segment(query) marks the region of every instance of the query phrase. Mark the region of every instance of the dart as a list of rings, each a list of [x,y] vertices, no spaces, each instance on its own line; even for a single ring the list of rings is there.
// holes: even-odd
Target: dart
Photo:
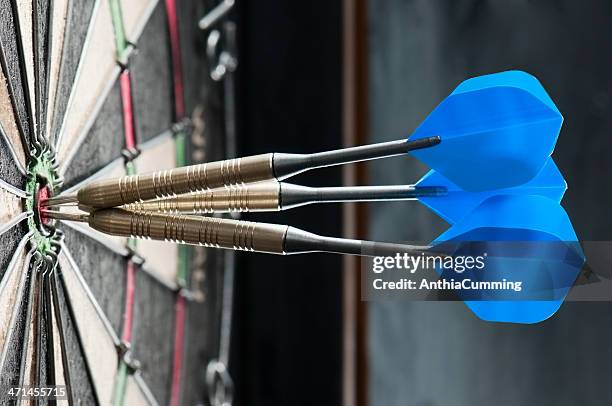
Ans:
[[[132,203],[122,207],[127,210],[136,211],[191,213],[251,212],[280,211],[315,203],[417,200],[430,208],[450,224],[455,223],[486,199],[496,194],[528,194],[541,195],[560,202],[566,190],[566,183],[553,160],[549,158],[540,173],[527,183],[515,187],[483,192],[466,192],[440,174],[432,170],[414,185],[335,187],[309,187],[276,181],[268,181],[238,185],[228,188],[220,188],[159,199]]]
[[[612,197],[594,174],[609,174],[607,162],[610,92],[606,79],[606,21],[600,5],[571,4],[560,10],[535,2],[455,2],[395,4],[344,2],[330,4],[176,0],[39,1],[6,1],[0,17],[0,373],[0,404],[29,402],[86,405],[223,405],[300,397],[304,403],[390,403],[386,397],[438,404],[534,403],[534,399],[606,404],[605,379],[592,379],[606,355],[597,344],[607,342],[605,301],[612,300],[605,209]],[[405,280],[436,283],[453,280],[481,286],[476,289],[434,287],[412,292],[400,285]],[[568,343],[589,344],[597,356],[562,354]],[[463,269],[468,257],[484,255],[483,270]],[[261,368],[273,371],[255,380],[251,372]],[[466,364],[476,371],[463,379]],[[539,326],[498,325],[541,322]],[[378,291],[373,278],[388,285]],[[591,301],[585,308],[569,301]],[[431,258],[433,267],[418,266]],[[457,301],[444,305],[425,301]]]
[[[480,318],[487,321],[526,323],[536,323],[547,319],[557,311],[582,268],[585,258],[568,215],[558,202],[543,196],[525,195],[499,195],[487,199],[463,219],[438,237],[432,244],[450,255],[487,255],[485,270],[460,273],[441,271],[442,277],[471,280],[488,281],[520,280],[524,291],[510,295],[495,291],[476,297],[464,291],[460,294],[469,308]]]
[[[86,222],[93,228],[105,234],[169,241],[218,248],[285,255],[321,252],[371,256],[395,255],[402,252],[411,255],[427,255],[441,258],[486,256],[486,269],[473,272],[438,270],[442,279],[492,282],[519,279],[526,287],[526,295],[509,296],[496,292],[487,292],[488,296],[459,293],[467,305],[478,317],[488,321],[524,323],[536,323],[549,317],[557,311],[584,263],[584,256],[569,218],[557,201],[544,196],[515,194],[491,196],[428,245],[420,246],[347,239],[322,236],[289,226],[228,219],[129,211],[115,208],[95,210],[90,213],[69,213],[46,210],[45,216],[60,220]],[[534,290],[545,295],[533,299]]]
[[[413,200],[430,196],[443,196],[447,194],[447,187],[439,186],[395,185],[389,186],[322,187],[309,187],[282,182],[274,180],[238,185],[227,188],[219,188],[196,192],[165,198],[131,203],[121,207],[127,210],[139,211],[189,213],[260,212],[280,211],[317,203]]]
[[[528,182],[538,174],[553,151],[563,118],[541,84],[531,75],[517,70],[467,79],[438,105],[408,139],[309,154],[271,153],[208,163],[93,182],[79,189],[76,194],[53,197],[46,202],[48,206],[73,202],[96,208],[105,208],[197,191],[273,179],[283,180],[307,170],[410,153],[462,189],[477,192],[513,187]]]
[[[426,247],[320,236],[300,229],[284,225],[260,223],[238,220],[195,216],[162,214],[146,212],[132,212],[116,208],[98,210],[88,213],[67,213],[49,210],[44,213],[49,218],[71,221],[87,222],[90,227],[104,233],[112,235],[178,242],[192,245],[284,255],[318,252],[325,252],[355,255],[394,255],[399,252],[411,255],[419,255],[432,247]]]

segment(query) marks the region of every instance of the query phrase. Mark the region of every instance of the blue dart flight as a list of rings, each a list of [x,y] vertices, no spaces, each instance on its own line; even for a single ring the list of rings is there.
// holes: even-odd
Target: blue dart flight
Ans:
[[[575,281],[585,262],[585,258],[568,215],[558,202],[543,196],[525,195],[498,195],[486,200],[436,239],[433,244],[456,258],[474,256],[484,258],[484,268],[458,272],[453,269],[437,269],[444,279],[452,279],[456,281],[487,282],[484,290],[461,289],[458,294],[478,317],[487,321],[522,323],[536,323],[547,319],[557,311]],[[494,283],[506,289],[491,289]],[[515,289],[518,282],[519,290]]]
[[[415,186],[417,191],[421,188],[431,188],[436,187],[440,190],[445,190],[445,194],[432,195],[426,195],[418,198],[419,201],[431,209],[450,224],[454,224],[491,196],[506,194],[540,195],[560,203],[568,186],[552,158],[548,158],[542,170],[532,179],[524,184],[512,187],[478,192],[471,192],[465,191],[436,171],[430,171],[419,180]]]
[[[467,191],[480,191],[507,188],[526,183],[537,175],[553,152],[563,120],[562,115],[537,79],[523,71],[509,71],[467,79],[462,83],[434,109],[410,137],[408,141],[416,141],[434,136],[440,136],[440,143],[431,147],[412,150],[410,154],[416,157],[458,186]]]

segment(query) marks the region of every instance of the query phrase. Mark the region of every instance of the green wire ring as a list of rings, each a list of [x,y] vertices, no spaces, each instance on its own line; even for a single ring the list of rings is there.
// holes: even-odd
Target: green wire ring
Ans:
[[[52,159],[48,152],[44,152],[38,156],[33,157],[30,162],[27,172],[28,174],[25,189],[28,197],[26,198],[25,207],[28,212],[36,212],[35,201],[39,186],[39,179],[46,179],[46,185],[52,193],[56,190],[57,174],[53,166]],[[36,223],[35,216],[30,216],[27,221],[29,230],[34,232],[30,240],[37,251],[44,254],[52,251],[51,244],[55,236],[55,233],[48,235],[44,234]]]

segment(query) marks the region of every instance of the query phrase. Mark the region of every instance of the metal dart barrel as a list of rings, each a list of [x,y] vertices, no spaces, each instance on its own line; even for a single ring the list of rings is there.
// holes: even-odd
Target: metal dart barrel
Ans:
[[[272,153],[201,164],[141,174],[126,176],[114,179],[96,181],[80,189],[75,196],[49,199],[46,205],[51,206],[76,200],[82,205],[97,208],[115,207],[134,202],[166,197],[185,193],[272,179],[281,180],[311,169],[404,154],[409,151],[434,146],[440,142],[440,137],[430,137],[413,141],[403,140],[355,147],[310,154],[294,154]]]
[[[133,212],[114,208],[94,211],[88,215],[84,214],[77,215],[53,211],[45,212],[48,217],[73,221],[85,221],[93,228],[106,234],[169,241],[211,247],[286,255],[313,252],[329,252],[356,255],[393,255],[397,253],[408,253],[415,256],[427,251],[431,247],[384,243],[320,236],[290,226],[219,218],[179,215],[173,215],[144,212]]]
[[[167,198],[131,203],[122,207],[128,210],[135,211],[165,212],[170,213],[194,213],[280,211],[315,203],[338,202],[412,200],[422,197],[444,196],[447,192],[445,187],[404,185],[390,186],[323,187],[315,188],[275,181],[265,181],[256,183],[244,184],[175,196]]]

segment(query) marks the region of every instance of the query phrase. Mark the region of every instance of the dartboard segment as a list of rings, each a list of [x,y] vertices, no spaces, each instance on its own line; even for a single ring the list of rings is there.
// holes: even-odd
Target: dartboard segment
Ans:
[[[53,328],[53,341],[54,345],[52,348],[52,354],[49,356],[52,358],[54,367],[53,372],[53,381],[56,386],[65,386],[69,385],[69,379],[66,379],[64,366],[66,362],[65,357],[67,356],[67,352],[65,348],[63,325],[59,318],[59,311],[57,298],[53,289],[51,289],[51,293],[54,297],[50,306]],[[53,274],[51,284],[55,278]]]
[[[109,163],[121,157],[121,153],[124,147],[122,140],[118,135],[122,134],[124,125],[123,118],[120,86],[119,81],[115,81],[94,122],[88,133],[76,151],[75,158],[67,165],[62,166],[66,187],[70,187],[94,175]],[[113,143],[108,140],[115,140]]]
[[[0,278],[2,278],[8,268],[10,263],[20,244],[29,233],[25,221],[20,221],[1,234],[0,235],[0,246],[3,248],[0,252]]]
[[[17,299],[14,304],[10,317],[9,328],[0,355],[0,387],[2,390],[0,394],[0,404],[9,404],[12,400],[7,388],[19,386],[21,375],[22,355],[27,344],[23,339],[26,333],[30,298],[31,271],[31,265],[28,260],[22,269],[18,269],[22,277],[18,288]]]
[[[69,394],[75,404],[91,405],[98,404],[95,390],[93,384],[92,374],[90,368],[85,359],[87,355],[84,349],[75,320],[73,307],[68,301],[67,295],[63,282],[56,283],[59,314],[63,323],[63,327],[62,331],[65,338],[67,368],[64,368],[65,376],[69,376],[70,381]],[[58,271],[62,271],[61,264]],[[56,280],[59,279],[56,275]]]
[[[164,3],[159,3],[155,9],[140,38],[137,43],[138,51],[130,60],[130,70],[132,74],[132,85],[135,115],[136,131],[140,142],[145,142],[169,129],[173,122],[173,101],[172,78],[168,37],[168,31]]]
[[[0,188],[0,234],[1,234],[14,226],[18,222],[24,219],[27,214],[23,213],[22,202],[20,197],[4,189]]]
[[[169,285],[176,285],[178,265],[178,250],[177,245],[164,242],[149,240],[138,240],[135,250],[141,257],[145,259],[145,265],[148,270],[164,281]],[[140,172],[147,172],[162,169],[170,169],[176,167],[177,163],[175,154],[167,151],[175,151],[176,147],[175,139],[170,131],[166,131],[157,137],[141,145],[141,154],[133,161]]]
[[[38,323],[39,319],[38,314],[38,296],[35,295],[37,282],[34,280],[30,283],[28,316],[26,324],[25,334],[23,338],[25,345],[24,351],[22,355],[21,366],[21,371],[20,386],[29,385],[35,385],[39,380],[37,377],[39,373],[39,366],[37,361],[38,341]]]
[[[27,238],[24,238],[17,247],[10,261],[6,266],[4,274],[0,281],[0,349],[3,349],[10,327],[11,315],[17,304],[20,290],[20,285],[23,281],[24,275],[23,270],[27,269],[27,265],[30,257],[26,249]]]
[[[218,339],[219,324],[214,321],[217,319],[217,314],[208,301],[200,297],[198,301],[191,301],[187,303],[185,324],[187,327],[185,331],[184,348],[184,354],[193,354],[196,356],[186,356],[184,360],[184,370],[182,376],[184,388],[200,387],[203,383],[202,374],[202,366],[206,364],[211,355],[212,349],[217,347],[216,343]],[[190,405],[195,404],[199,401],[200,394],[190,391],[185,391],[180,394],[182,404]],[[217,328],[209,328],[214,325]],[[190,287],[195,290],[196,286]]]
[[[53,0],[53,7],[51,17],[51,37],[49,54],[47,87],[46,110],[43,117],[45,122],[45,131],[40,132],[48,139],[51,137],[56,97],[60,75],[60,68],[64,51],[64,44],[66,36],[66,31],[70,29],[66,25],[68,18],[69,0]],[[93,4],[93,2],[76,2],[72,1],[69,6],[73,7],[75,3],[89,3]]]
[[[26,178],[19,164],[13,157],[12,150],[4,137],[0,134],[0,188],[17,196],[23,197],[25,193],[23,190]]]
[[[145,262],[142,266],[149,273],[154,275],[158,280],[171,289],[177,288],[178,250],[175,244],[169,244],[163,241],[143,240],[139,240],[135,250],[139,256],[143,258]]]
[[[97,179],[106,178],[115,178],[123,176],[126,174],[125,164],[123,158],[118,158],[112,161],[111,161],[92,175],[84,179],[77,183],[74,178],[69,175],[74,174],[76,178],[79,175],[72,172],[66,174],[67,178],[65,183],[70,184],[70,186],[63,190],[63,193],[68,194],[76,192],[82,186]]]
[[[67,293],[67,297],[79,338],[86,360],[95,392],[100,403],[108,405],[112,402],[112,390],[117,368],[117,351],[116,346],[118,339],[111,335],[111,330],[92,294],[89,290],[78,267],[69,253],[67,247],[63,247],[59,260],[61,271],[61,279]]]
[[[129,42],[135,44],[140,36],[145,24],[149,19],[151,14],[158,4],[160,0],[119,0],[123,18],[123,22],[126,39]]]
[[[16,168],[25,174],[25,167],[27,166],[26,157],[28,154],[28,150],[24,143],[19,131],[10,96],[7,81],[3,73],[0,69],[0,163],[0,169],[4,170],[0,174],[0,179],[10,180],[12,177],[10,173],[6,173],[5,167],[12,159]]]
[[[65,243],[70,249],[76,265],[81,269],[83,278],[98,304],[108,320],[116,335],[121,331],[123,312],[123,304],[125,300],[126,290],[124,278],[125,269],[127,265],[127,258],[115,252],[109,252],[109,249],[91,238],[71,228],[65,228]],[[94,270],[105,270],[103,271],[92,271]]]
[[[157,400],[161,404],[169,404],[172,379],[172,369],[173,361],[175,322],[175,292],[169,290],[145,272],[136,271],[136,288],[133,315],[134,319],[133,323],[132,346],[134,357],[141,364],[140,371],[144,381],[151,390]]]
[[[94,11],[104,0],[92,0],[88,1],[70,1],[67,7],[65,29],[61,51],[58,44],[54,49],[61,53],[61,58],[57,55],[53,56],[53,59],[60,62],[60,66],[54,65],[58,71],[57,78],[57,84],[51,86],[51,89],[55,89],[54,93],[52,110],[50,106],[50,112],[53,124],[50,130],[50,142],[54,145],[56,144],[60,129],[65,117],[66,111],[77,73],[79,68],[84,45],[90,28],[92,16]],[[56,22],[58,20],[54,20],[54,27]]]
[[[31,145],[33,138],[33,118],[29,87],[28,85],[25,58],[20,37],[19,21],[16,8],[16,2],[9,0],[0,0],[0,8],[3,12],[0,15],[0,62],[4,75],[7,80],[7,85],[13,109],[17,118],[16,122],[24,141],[27,145]]]
[[[46,134],[46,124],[43,118],[46,116],[47,106],[49,69],[52,34],[51,30],[53,13],[52,8],[53,2],[48,0],[32,0],[33,18],[32,22],[33,34],[33,52],[35,73],[35,83],[30,82],[30,87],[36,87],[34,92],[35,98],[34,102],[35,120],[38,134]]]
[[[31,366],[30,376],[26,378],[36,386],[45,386],[50,383],[49,378],[53,373],[49,364],[49,346],[51,345],[49,333],[51,329],[46,315],[47,293],[45,287],[47,279],[46,269],[39,268],[35,268],[31,275],[30,297],[27,322],[26,337],[32,337],[32,350],[29,351],[27,345],[22,356],[20,384],[26,380],[24,375],[28,365]],[[24,340],[29,343],[31,340]]]
[[[23,51],[23,59],[25,64],[21,66],[25,69],[28,86],[30,106],[29,107],[30,111],[35,112],[35,81],[34,77],[35,73],[34,52],[35,43],[34,39],[33,10],[33,0],[23,0],[16,3],[17,7],[18,23],[20,30],[18,37],[20,40],[20,44]],[[36,115],[34,115],[33,120],[34,125],[36,125]]]
[[[113,27],[109,1],[98,1],[92,16],[91,26],[87,36],[75,81],[68,104],[67,110],[62,123],[56,144],[58,159],[63,168],[68,165],[75,151],[86,135],[96,115],[119,73],[120,69],[115,60],[116,51],[113,36]]]
[[[139,376],[131,375],[126,378],[126,384],[124,400],[124,405],[144,405],[149,404],[153,405],[157,403],[152,394],[148,390],[143,387],[142,381]]]

